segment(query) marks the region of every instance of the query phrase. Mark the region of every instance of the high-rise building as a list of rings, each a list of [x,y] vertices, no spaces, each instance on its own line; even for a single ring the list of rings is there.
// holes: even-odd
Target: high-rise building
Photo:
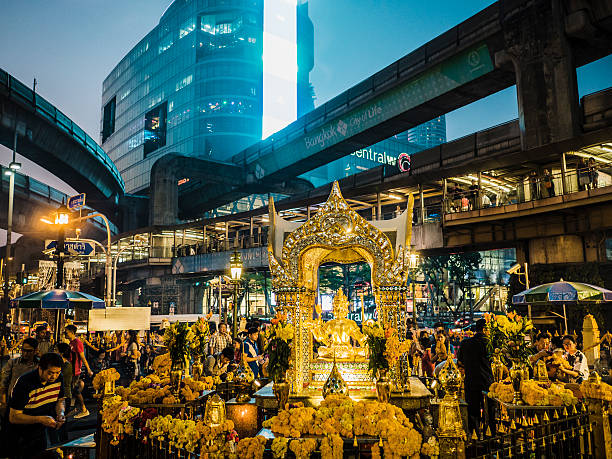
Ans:
[[[419,145],[424,149],[431,148],[446,142],[446,127],[445,116],[443,115],[410,129],[407,132],[407,138],[410,143]]]
[[[301,99],[298,94],[311,93],[307,74],[312,68],[312,30],[306,2],[295,0],[174,0],[163,14],[158,25],[127,54],[104,80],[102,98],[101,129],[102,146],[117,166],[125,181],[126,192],[135,193],[148,190],[151,167],[162,156],[170,152],[207,159],[224,160],[261,139],[263,131],[268,125],[275,131],[296,119]],[[305,43],[296,44],[300,31],[304,31]]]

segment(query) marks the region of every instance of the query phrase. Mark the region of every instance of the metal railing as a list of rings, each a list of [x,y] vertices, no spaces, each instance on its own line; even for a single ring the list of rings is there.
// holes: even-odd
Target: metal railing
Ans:
[[[609,186],[610,182],[609,176],[601,173],[601,167],[592,166],[569,171],[565,174],[559,173],[549,173],[542,175],[538,175],[534,172],[520,181],[515,183],[487,178],[488,185],[483,185],[480,190],[476,181],[471,184],[448,191],[444,205],[444,213],[468,212],[475,210],[541,200]]]
[[[558,410],[545,410],[552,419],[542,422],[543,410],[534,411],[527,409],[523,410],[519,413],[510,413],[512,418],[502,422],[505,430],[502,434],[479,440],[472,440],[466,446],[466,456],[472,458],[487,458],[510,457],[520,458],[561,457],[565,458],[576,457],[594,457],[595,443],[592,424],[586,411],[578,414],[565,416],[560,413],[564,410],[560,406]]]

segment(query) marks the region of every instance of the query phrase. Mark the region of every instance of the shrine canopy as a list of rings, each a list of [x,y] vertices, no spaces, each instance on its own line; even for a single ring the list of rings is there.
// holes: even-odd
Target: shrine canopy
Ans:
[[[412,212],[414,200],[410,194],[406,210],[391,220],[367,221],[351,208],[342,196],[338,183],[334,181],[328,201],[317,211],[316,215],[305,222],[295,222],[284,219],[277,213],[272,198],[269,203],[270,211],[269,258],[274,288],[279,289],[290,286],[315,290],[317,286],[317,270],[320,265],[327,262],[350,263],[364,261],[371,265],[372,271],[372,285],[376,287],[405,285],[407,274],[406,266],[412,234]]]

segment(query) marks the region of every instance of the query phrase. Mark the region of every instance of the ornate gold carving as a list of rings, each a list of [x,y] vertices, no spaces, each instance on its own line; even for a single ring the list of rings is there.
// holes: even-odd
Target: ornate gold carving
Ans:
[[[364,260],[371,266],[372,284],[376,303],[382,322],[397,327],[404,321],[405,312],[400,313],[405,304],[408,257],[406,245],[410,242],[413,198],[409,197],[407,210],[404,216],[393,223],[403,227],[395,230],[402,233],[401,242],[397,247],[397,254],[389,239],[381,230],[355,212],[342,197],[338,183],[334,182],[328,200],[314,216],[291,232],[286,232],[297,224],[284,220],[276,214],[273,200],[269,203],[270,217],[269,245],[268,250],[273,289],[277,296],[278,308],[288,314],[288,320],[294,324],[296,332],[292,354],[294,365],[290,373],[293,394],[300,391],[310,381],[310,371],[313,360],[313,338],[306,324],[312,321],[314,301],[316,296],[319,265],[326,262],[351,263]]]

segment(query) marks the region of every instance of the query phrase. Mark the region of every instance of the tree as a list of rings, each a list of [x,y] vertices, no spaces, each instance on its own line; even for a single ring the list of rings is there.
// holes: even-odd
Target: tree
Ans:
[[[478,270],[482,258],[479,252],[465,252],[451,255],[449,259],[449,283],[453,282],[456,288],[454,293],[462,295],[456,299],[455,304],[454,316],[458,317],[461,306],[465,313],[467,304],[468,296],[471,298],[471,285],[470,280],[474,271]]]
[[[444,285],[444,275],[447,268],[450,256],[448,255],[441,255],[439,256],[425,257],[421,264],[420,269],[425,278],[427,289],[432,306],[439,306],[442,297],[448,305],[448,301],[445,296]]]
[[[468,298],[471,298],[470,291],[470,280],[473,272],[479,269],[481,258],[480,252],[468,252],[449,255],[443,255],[431,257],[426,257],[421,264],[421,269],[425,277],[428,290],[433,301],[439,306],[443,300],[448,311],[450,311],[455,319],[460,315],[460,311],[465,311]],[[454,286],[453,297],[447,292],[445,287],[452,285]],[[445,274],[448,274],[448,282],[445,282]]]

